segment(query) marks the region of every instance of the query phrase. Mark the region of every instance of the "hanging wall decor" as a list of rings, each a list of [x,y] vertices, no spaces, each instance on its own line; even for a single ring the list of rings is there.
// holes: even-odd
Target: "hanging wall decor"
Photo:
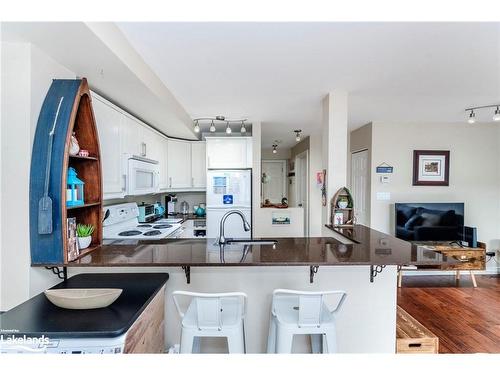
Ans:
[[[413,155],[413,186],[449,186],[449,161],[450,151],[432,150],[414,150]]]

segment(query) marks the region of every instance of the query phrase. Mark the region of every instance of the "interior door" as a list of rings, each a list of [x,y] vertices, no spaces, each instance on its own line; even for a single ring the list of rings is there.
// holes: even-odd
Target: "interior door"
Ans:
[[[304,234],[307,236],[309,233],[309,226],[308,193],[308,178],[309,174],[308,151],[304,151],[304,152],[296,156],[295,160],[296,180],[296,203],[298,207],[303,207],[304,219]]]
[[[262,174],[266,176],[262,184],[262,192],[263,202],[267,199],[272,203],[281,203],[282,197],[287,197],[286,186],[286,161],[282,160],[262,160]]]
[[[370,202],[369,177],[368,156],[368,151],[366,150],[356,152],[351,154],[351,190],[354,202],[354,214],[357,220],[357,223],[369,226],[370,222],[369,212]]]

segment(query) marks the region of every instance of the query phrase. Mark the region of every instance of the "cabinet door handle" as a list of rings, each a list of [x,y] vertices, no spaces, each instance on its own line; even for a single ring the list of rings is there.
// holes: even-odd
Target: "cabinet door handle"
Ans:
[[[143,142],[141,142],[141,156],[145,157],[146,155],[146,144]]]
[[[193,188],[194,186],[194,177],[192,177],[192,184],[191,184]]]
[[[122,188],[122,192],[125,192],[126,190],[127,175],[125,174],[123,174],[122,177],[122,183],[123,181]]]
[[[172,187],[172,177],[169,177],[169,187]]]

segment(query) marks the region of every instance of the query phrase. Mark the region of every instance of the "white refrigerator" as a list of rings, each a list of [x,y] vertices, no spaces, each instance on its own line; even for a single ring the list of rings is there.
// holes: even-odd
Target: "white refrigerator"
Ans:
[[[207,172],[206,215],[207,229],[207,238],[217,238],[219,235],[220,220],[224,214],[231,210],[238,210],[242,212],[249,223],[252,225],[252,182],[251,169],[209,169]],[[244,232],[243,223],[239,215],[232,215],[226,220],[225,227],[225,238],[250,238],[252,231]]]

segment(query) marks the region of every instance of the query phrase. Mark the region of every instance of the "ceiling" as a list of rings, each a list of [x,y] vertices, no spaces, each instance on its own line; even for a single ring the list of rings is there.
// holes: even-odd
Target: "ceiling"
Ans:
[[[500,23],[118,23],[118,26],[145,61],[156,73],[186,110],[191,117],[222,115],[229,117],[243,117],[262,122],[263,146],[269,148],[274,139],[281,139],[284,147],[294,144],[293,129],[303,129],[304,136],[321,127],[321,99],[329,92],[336,89],[345,90],[349,92],[349,127],[355,128],[371,121],[412,122],[455,122],[464,120],[463,108],[500,102]],[[489,113],[483,120],[491,120]]]

